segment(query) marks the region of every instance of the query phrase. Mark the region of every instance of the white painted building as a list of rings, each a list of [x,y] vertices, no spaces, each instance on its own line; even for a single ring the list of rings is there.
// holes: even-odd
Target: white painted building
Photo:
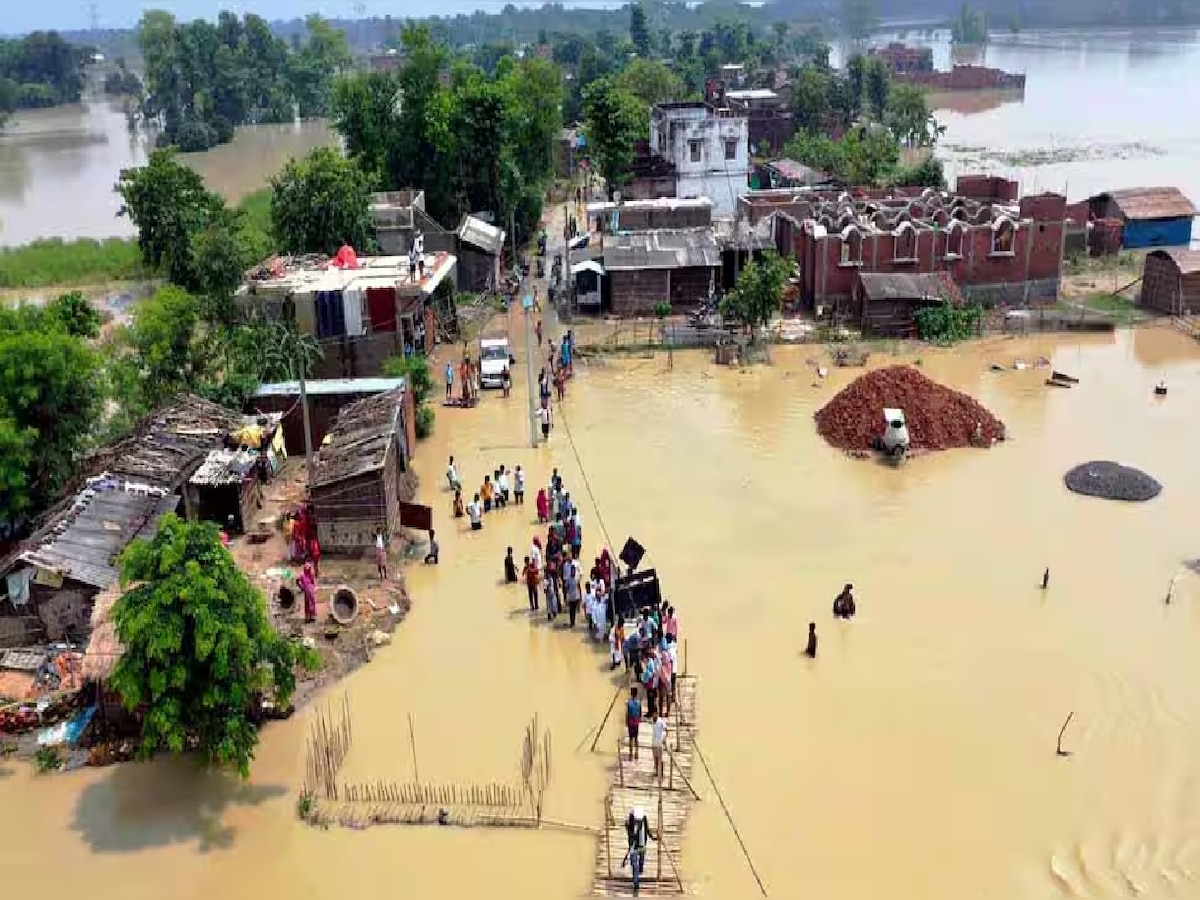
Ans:
[[[680,198],[706,197],[712,201],[714,217],[733,218],[738,198],[749,190],[750,161],[748,118],[699,102],[658,104],[651,111],[650,152],[672,163],[676,171],[676,196]]]

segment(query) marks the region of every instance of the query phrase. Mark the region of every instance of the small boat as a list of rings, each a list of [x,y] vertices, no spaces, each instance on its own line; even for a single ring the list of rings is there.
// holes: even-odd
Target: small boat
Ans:
[[[1060,372],[1054,369],[1051,374],[1051,379],[1069,384],[1075,384],[1079,383],[1079,379],[1073,377]]]
[[[1158,396],[1166,396],[1168,391],[1165,381],[1161,381],[1154,387],[1154,394]]]
[[[1063,388],[1072,388],[1072,383],[1056,379],[1052,377],[1045,380],[1045,384],[1048,386],[1053,386]]]

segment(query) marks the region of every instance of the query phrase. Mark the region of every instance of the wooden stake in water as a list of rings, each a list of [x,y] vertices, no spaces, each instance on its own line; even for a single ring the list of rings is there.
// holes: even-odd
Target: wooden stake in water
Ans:
[[[411,713],[408,713],[408,719],[410,734],[410,743],[412,754],[412,759],[414,774],[414,780],[418,783],[420,782],[416,748],[415,745],[415,732]]]

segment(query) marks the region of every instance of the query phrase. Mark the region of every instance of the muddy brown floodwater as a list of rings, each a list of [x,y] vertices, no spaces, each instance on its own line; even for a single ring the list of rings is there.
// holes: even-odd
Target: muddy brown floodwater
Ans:
[[[593,825],[600,821],[606,757],[572,752],[602,713],[613,688],[602,659],[582,638],[527,619],[520,591],[500,585],[504,547],[525,548],[533,506],[490,514],[482,533],[463,532],[449,517],[442,469],[453,452],[469,486],[501,462],[526,466],[534,488],[557,466],[581,507],[586,545],[638,537],[676,605],[699,688],[700,742],[771,896],[876,899],[1197,897],[1200,866],[1200,703],[1200,577],[1181,575],[1170,607],[1163,596],[1181,561],[1200,555],[1194,528],[1197,488],[1192,459],[1200,394],[1200,351],[1190,340],[1167,329],[1089,339],[998,340],[922,358],[928,375],[974,395],[1007,422],[1013,440],[988,451],[956,451],[919,458],[899,470],[846,458],[816,437],[811,413],[856,373],[835,370],[825,387],[813,388],[805,348],[777,349],[773,366],[745,372],[715,368],[700,354],[678,353],[669,372],[664,358],[593,361],[580,369],[548,449],[529,450],[521,391],[508,402],[490,394],[476,411],[440,410],[436,432],[417,452],[424,498],[436,505],[443,565],[410,569],[413,611],[375,661],[345,682],[357,727],[346,779],[410,777],[407,713],[414,717],[420,778],[463,782],[515,778],[524,724],[535,711],[552,731],[555,749],[548,817]],[[160,900],[164,884],[181,900],[358,897],[402,892],[405,897],[573,898],[587,889],[596,848],[588,835],[404,827],[319,831],[301,825],[294,814],[306,715],[266,730],[250,783],[242,787],[174,760],[38,778],[21,765],[0,776],[5,884],[14,894],[66,895],[66,872],[98,900]],[[681,866],[697,894],[715,898],[751,898],[757,891],[710,787],[698,784],[704,797],[692,816]],[[1097,457],[1143,466],[1166,486],[1155,502],[1125,506],[1072,495],[1061,484],[1065,469]],[[987,371],[1042,354],[1082,382],[1071,391],[1045,388],[1043,371]],[[834,623],[829,604],[845,581],[854,581],[859,610],[852,624]],[[822,642],[815,662],[801,656],[807,622],[816,621]],[[1069,711],[1068,759],[1055,758],[1055,736]],[[1161,376],[1171,387],[1165,402],[1150,396]],[[1037,589],[1047,565],[1051,588]]]

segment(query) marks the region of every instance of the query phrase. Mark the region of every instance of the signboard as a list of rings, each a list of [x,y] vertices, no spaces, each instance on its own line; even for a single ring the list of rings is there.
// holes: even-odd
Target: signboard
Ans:
[[[429,531],[433,530],[432,521],[432,510],[430,506],[400,502],[399,507],[401,525],[418,530]]]

